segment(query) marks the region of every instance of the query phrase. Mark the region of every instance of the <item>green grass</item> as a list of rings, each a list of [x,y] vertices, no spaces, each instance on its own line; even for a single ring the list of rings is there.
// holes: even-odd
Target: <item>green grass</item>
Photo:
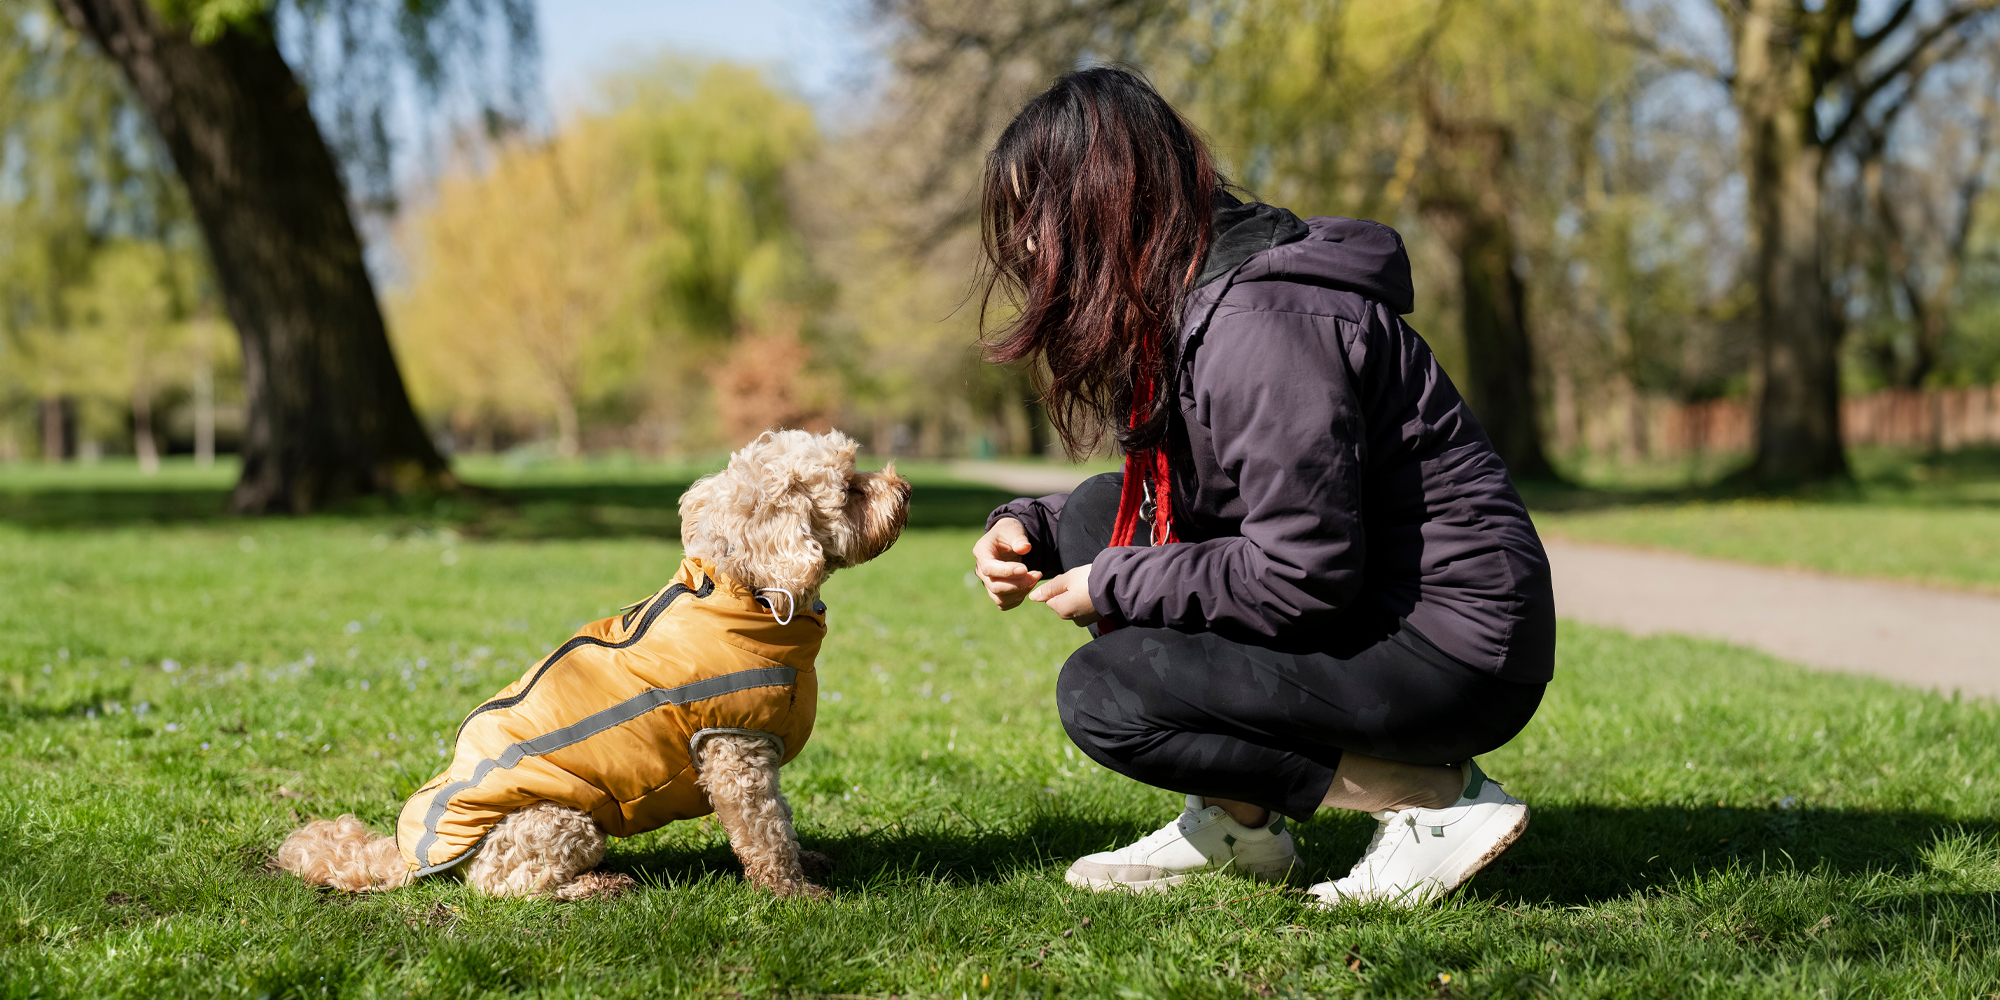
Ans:
[[[2000,590],[2000,507],[1951,507],[1740,499],[1728,501],[1646,505],[1579,512],[1536,512],[1535,521],[1544,534],[1584,541],[1676,550],[1702,556],[1852,575],[1898,579],[1940,585]]]
[[[801,996],[1966,997],[2000,993],[2000,709],[1850,677],[1814,674],[1720,644],[1564,627],[1559,678],[1533,726],[1483,764],[1535,807],[1534,825],[1511,852],[1446,905],[1412,912],[1354,906],[1319,912],[1298,896],[1220,877],[1150,899],[1083,894],[1060,883],[1068,860],[1151,830],[1177,811],[1177,796],[1126,781],[1076,756],[1055,720],[1054,671],[1082,635],[1038,609],[996,614],[964,580],[975,489],[926,478],[918,503],[921,527],[880,560],[834,578],[818,733],[785,775],[806,845],[836,857],[832,901],[775,901],[746,887],[715,823],[695,821],[614,843],[606,865],[640,878],[643,890],[613,902],[487,901],[447,879],[362,897],[311,889],[264,867],[272,847],[303,817],[353,811],[385,831],[404,795],[440,765],[439,749],[463,713],[584,622],[654,590],[676,564],[665,514],[683,476],[636,469],[548,483],[526,473],[488,499],[307,519],[246,522],[113,496],[172,490],[110,479],[83,488],[57,475],[0,486],[0,996]],[[1298,828],[1305,865],[1296,886],[1342,874],[1368,839],[1366,818],[1328,813]],[[212,500],[227,479],[175,489]]]
[[[1585,541],[1670,550],[1753,563],[1973,589],[2000,590],[2000,450],[1973,450],[1937,456],[1870,448],[1853,454],[1854,481],[1772,497],[1734,480],[1675,484],[1666,465],[1597,472],[1589,489],[1532,486],[1526,490],[1538,528],[1547,535]]]

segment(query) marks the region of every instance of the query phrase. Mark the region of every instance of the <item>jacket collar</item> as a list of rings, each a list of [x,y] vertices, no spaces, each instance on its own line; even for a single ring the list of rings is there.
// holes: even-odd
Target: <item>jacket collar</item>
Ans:
[[[1213,239],[1196,283],[1198,289],[1223,277],[1254,256],[1271,248],[1305,239],[1309,232],[1308,224],[1285,208],[1255,202],[1245,203],[1219,187],[1215,192],[1212,217]]]
[[[826,605],[820,600],[798,607],[788,623],[780,625],[765,597],[775,598],[781,613],[786,599],[778,592],[759,596],[748,586],[732,579],[707,560],[696,557],[686,557],[675,576],[674,583],[698,593],[704,580],[712,582],[712,593],[700,601],[701,606],[729,620],[728,630],[755,641],[775,646],[799,646],[818,643],[826,632]]]

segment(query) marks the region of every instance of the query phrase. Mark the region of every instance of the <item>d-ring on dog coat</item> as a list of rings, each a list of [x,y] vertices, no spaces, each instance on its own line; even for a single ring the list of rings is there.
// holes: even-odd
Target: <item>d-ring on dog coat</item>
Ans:
[[[785,625],[745,586],[725,578],[703,559],[685,559],[671,584],[621,616],[590,623],[516,682],[473,711],[459,727],[452,765],[417,791],[402,809],[396,834],[399,850],[418,876],[440,871],[463,861],[502,817],[535,801],[549,801],[586,812],[611,836],[632,836],[713,811],[695,779],[698,743],[715,732],[750,733],[776,738],[784,762],[793,759],[811,734],[816,712],[815,659],[825,634],[825,606],[800,609]]]

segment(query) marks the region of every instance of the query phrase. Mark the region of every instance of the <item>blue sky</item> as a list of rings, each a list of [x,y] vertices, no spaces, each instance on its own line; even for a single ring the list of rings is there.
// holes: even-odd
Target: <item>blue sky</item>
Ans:
[[[825,112],[839,106],[861,91],[874,65],[868,33],[858,14],[858,0],[539,0],[545,81],[552,108],[559,113],[589,99],[594,78],[604,71],[664,50],[731,59],[768,66]]]

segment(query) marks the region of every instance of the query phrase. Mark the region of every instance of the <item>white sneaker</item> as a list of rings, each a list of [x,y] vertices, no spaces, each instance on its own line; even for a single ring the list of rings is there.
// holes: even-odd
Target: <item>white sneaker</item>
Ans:
[[[1176,886],[1193,875],[1210,872],[1226,872],[1268,881],[1279,881],[1296,862],[1296,851],[1283,817],[1274,814],[1265,826],[1253,829],[1235,822],[1221,807],[1202,805],[1201,797],[1189,795],[1185,811],[1171,823],[1125,848],[1089,855],[1073,863],[1064,877],[1069,884],[1094,890],[1154,891]]]
[[[1384,900],[1410,906],[1437,898],[1459,886],[1502,853],[1527,828],[1528,809],[1525,803],[1505,793],[1497,782],[1486,777],[1471,760],[1466,762],[1467,785],[1459,801],[1444,809],[1385,810],[1376,814],[1380,824],[1362,859],[1345,878],[1312,886],[1310,891],[1328,905],[1353,900]]]

